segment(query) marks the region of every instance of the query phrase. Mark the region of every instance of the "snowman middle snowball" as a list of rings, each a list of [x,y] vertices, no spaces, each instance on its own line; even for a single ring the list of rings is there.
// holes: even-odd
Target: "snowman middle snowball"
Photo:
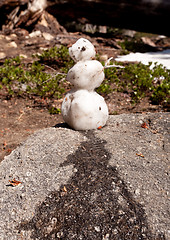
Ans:
[[[105,125],[108,118],[108,108],[105,102],[104,98],[95,92],[95,88],[99,87],[104,79],[104,68],[99,61],[93,59],[96,53],[93,44],[85,38],[81,38],[69,48],[69,53],[72,58],[76,63],[69,71],[67,75],[66,80],[72,83],[74,87],[71,91],[67,93],[63,101],[61,109],[62,115],[65,122],[71,127],[76,130],[85,130],[96,129]]]

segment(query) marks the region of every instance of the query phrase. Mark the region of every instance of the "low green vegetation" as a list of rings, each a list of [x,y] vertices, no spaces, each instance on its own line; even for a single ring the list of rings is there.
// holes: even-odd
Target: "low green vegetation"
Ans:
[[[170,92],[170,70],[168,70],[161,65],[159,65],[155,64],[152,70],[151,67],[150,69],[151,63],[144,65],[140,63],[136,64],[132,64],[128,65],[125,69],[125,71],[122,76],[129,89],[131,90],[131,96],[134,101],[137,101],[146,96],[149,96],[152,103],[157,104],[167,104],[169,100]]]
[[[28,64],[24,64],[21,58],[17,57],[12,59],[6,59],[4,63],[0,67],[0,89],[6,90],[8,98],[15,96],[23,96],[25,95],[30,97],[35,96],[42,98],[61,98],[66,91],[69,85],[65,80],[65,77],[68,71],[74,64],[68,53],[68,49],[62,45],[60,48],[55,47],[45,51],[40,55],[35,55],[35,62]],[[119,91],[129,93],[133,102],[137,102],[145,96],[149,97],[153,104],[161,104],[165,105],[169,103],[170,87],[170,70],[168,70],[161,65],[155,64],[154,68],[150,69],[151,62],[148,66],[139,63],[129,63],[124,66],[124,68],[109,68],[105,69],[105,80],[97,90],[97,92],[103,95],[109,94],[113,91]],[[60,109],[49,108],[51,114],[60,113]]]
[[[17,57],[12,59],[6,59],[4,63],[0,68],[0,88],[5,87],[7,90],[10,96],[27,94],[28,95],[36,95],[42,97],[46,97],[50,98],[54,97],[61,98],[63,93],[65,92],[65,76],[68,69],[73,63],[68,54],[67,48],[62,46],[59,48],[52,48],[47,51],[45,51],[40,55],[33,56],[39,58],[31,64],[27,65],[22,63],[21,57]],[[56,66],[57,71],[51,67],[51,63]],[[49,73],[49,70],[52,71],[52,73]]]
[[[140,101],[144,97],[149,97],[153,104],[159,104],[166,105],[170,103],[170,71],[161,65],[155,64],[153,68],[150,67],[152,63],[145,65],[141,63],[130,63],[125,65],[124,69],[115,68],[111,68],[105,69],[105,80],[97,90],[100,94],[107,94],[113,91],[118,91],[128,93],[130,94],[133,103]]]
[[[53,47],[45,51],[40,55],[35,55],[33,56],[38,58],[40,63],[49,65],[49,66],[53,65],[62,72],[66,72],[67,74],[68,69],[72,67],[74,65],[74,61],[70,58],[68,51],[68,50],[65,46],[61,45],[60,47]]]
[[[57,114],[61,113],[61,109],[59,108],[58,108],[53,107],[49,108],[49,113],[52,114]]]
[[[105,79],[102,83],[97,89],[97,92],[101,94],[107,94],[111,93],[111,92],[116,90],[120,81],[119,76],[118,78],[119,73],[119,69],[117,68],[108,68],[106,69],[105,70]],[[103,65],[105,64],[103,63],[102,63]],[[112,65],[112,62],[111,63]]]
[[[17,58],[6,60],[5,61],[2,67],[0,67],[1,85],[1,89],[4,85],[7,90],[10,96],[26,94],[33,95],[33,94],[38,95],[42,97],[52,97],[56,96],[59,98],[64,91],[64,88],[62,83],[63,79],[63,75],[59,75],[53,76],[49,74],[44,71],[44,66],[43,66],[39,63],[35,61],[35,62],[26,68],[25,64],[21,64],[21,60],[18,56]]]

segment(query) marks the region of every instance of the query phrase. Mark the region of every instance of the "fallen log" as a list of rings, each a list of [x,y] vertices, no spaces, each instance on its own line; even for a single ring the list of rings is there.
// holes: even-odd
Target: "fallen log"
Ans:
[[[91,23],[99,25],[104,25],[113,27],[124,28],[140,31],[154,33],[163,34],[169,36],[170,34],[170,30],[167,24],[169,23],[170,7],[170,0],[78,0],[49,0],[48,3],[47,11],[55,16],[59,21],[69,21],[76,20],[82,18],[86,18]]]
[[[54,16],[59,22],[63,23],[76,20],[77,21],[84,19],[88,19],[86,22],[98,25],[109,26],[119,28],[123,28],[146,32],[161,34],[165,35],[170,36],[170,30],[167,24],[169,23],[170,5],[170,0],[47,0],[47,4],[46,11]],[[28,9],[28,4],[33,2],[33,1],[42,3],[45,0],[0,0],[0,24],[4,23],[4,19],[12,13],[15,13],[18,19],[15,18],[15,21],[11,19],[11,23],[10,27],[13,28],[18,26],[35,22],[39,18],[39,14],[33,16],[29,13],[25,14],[25,16],[23,19],[23,15],[17,12],[18,11],[17,6],[21,11]],[[9,18],[7,22],[9,24]]]

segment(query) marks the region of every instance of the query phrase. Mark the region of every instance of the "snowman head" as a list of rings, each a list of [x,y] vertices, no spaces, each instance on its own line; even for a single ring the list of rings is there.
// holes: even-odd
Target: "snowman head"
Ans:
[[[76,41],[76,43],[72,45],[73,46],[69,48],[69,53],[72,59],[76,62],[81,61],[90,60],[94,58],[96,54],[93,44],[91,42],[84,38],[80,38],[80,39]]]

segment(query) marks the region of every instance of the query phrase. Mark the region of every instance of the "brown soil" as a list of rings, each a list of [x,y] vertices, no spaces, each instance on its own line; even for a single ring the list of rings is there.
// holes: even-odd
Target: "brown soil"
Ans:
[[[47,107],[49,103],[48,103],[43,100],[34,98],[35,99],[28,99],[27,97],[19,98],[6,99],[6,94],[1,91],[0,96],[0,161],[28,137],[32,133],[40,129],[53,126],[63,121],[61,114],[55,115],[50,115]],[[33,53],[41,52],[42,48],[46,48],[61,44],[70,45],[82,36],[89,38],[94,44],[97,50],[101,54],[107,54],[109,58],[111,56],[115,57],[119,54],[120,50],[117,46],[116,42],[111,39],[97,38],[91,38],[80,33],[64,35],[58,36],[58,40],[47,41],[42,37],[26,38],[28,32],[24,30],[20,30],[20,32],[15,35],[6,36],[0,33],[0,52],[5,54],[7,58],[10,57],[14,57],[18,55],[26,55],[25,61],[29,62],[33,61],[32,56]],[[146,98],[136,105],[132,105],[128,94],[114,92],[105,97],[105,98],[108,105],[110,114],[133,113],[137,112],[139,113],[146,112],[163,111],[162,107],[150,104],[149,100]],[[50,103],[60,108],[62,100],[53,99]],[[18,47],[15,47],[10,43],[15,42]]]

